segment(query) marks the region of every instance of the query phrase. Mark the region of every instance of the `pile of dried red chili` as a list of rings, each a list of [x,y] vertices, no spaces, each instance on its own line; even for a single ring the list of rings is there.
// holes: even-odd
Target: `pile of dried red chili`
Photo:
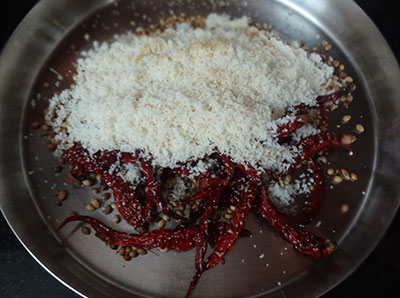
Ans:
[[[176,228],[156,229],[140,235],[116,231],[92,217],[86,216],[70,216],[60,225],[59,230],[71,221],[82,221],[91,225],[98,237],[110,244],[122,246],[133,246],[139,248],[154,248],[178,250],[182,251],[196,248],[195,271],[186,296],[189,296],[203,272],[218,264],[235,243],[243,229],[248,216],[251,211],[263,217],[285,238],[299,251],[320,260],[331,254],[335,247],[330,241],[305,231],[305,227],[315,218],[324,195],[324,174],[316,159],[317,155],[339,145],[350,150],[349,144],[356,140],[353,136],[332,132],[324,131],[318,134],[303,139],[295,146],[301,150],[290,169],[293,169],[300,164],[313,173],[314,186],[309,203],[297,216],[288,216],[278,211],[268,197],[267,187],[259,172],[250,165],[244,165],[233,162],[230,157],[217,151],[203,158],[217,160],[216,166],[194,178],[198,191],[181,202],[197,201],[197,203],[189,216],[183,216],[172,209],[161,193],[161,186],[165,179],[175,176],[187,175],[191,166],[195,165],[197,161],[190,161],[174,169],[168,168],[153,168],[150,161],[142,159],[139,153],[122,153],[118,151],[100,151],[92,156],[78,143],[63,153],[64,160],[71,165],[71,173],[78,179],[92,172],[98,173],[113,192],[116,207],[126,221],[134,227],[140,227],[154,221],[154,217],[161,213],[175,219],[179,223]],[[118,174],[118,166],[133,162],[140,163],[145,177],[145,194],[140,196],[133,187]],[[279,128],[278,135],[282,142],[305,123],[310,120],[307,113],[312,107],[297,107],[298,119]],[[318,111],[321,129],[327,126],[327,116],[324,110],[324,105],[337,99],[340,94],[336,93],[329,96],[319,97]],[[225,209],[230,206],[235,206],[230,222],[216,219],[217,210]],[[214,249],[206,258],[206,252],[209,246]],[[155,178],[155,170],[160,174]]]

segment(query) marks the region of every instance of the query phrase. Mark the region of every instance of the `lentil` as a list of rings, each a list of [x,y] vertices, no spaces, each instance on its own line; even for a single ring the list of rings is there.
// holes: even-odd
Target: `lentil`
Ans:
[[[57,146],[55,144],[51,143],[47,145],[47,149],[50,151],[55,151],[55,150]]]
[[[94,211],[95,209],[95,207],[94,206],[90,204],[86,204],[85,207],[88,211]]]
[[[126,252],[126,250],[124,246],[121,246],[118,251],[117,253],[121,256],[124,256]]]
[[[147,253],[147,251],[145,249],[139,248],[136,250],[139,255],[146,255]]]
[[[354,173],[351,173],[351,180],[353,181],[357,181],[358,180],[358,176]]]
[[[119,223],[121,220],[121,219],[119,215],[115,215],[113,220],[114,220],[115,223]]]
[[[67,194],[66,190],[60,190],[57,195],[58,198],[62,201],[66,199],[67,195]]]
[[[111,196],[111,194],[109,193],[104,193],[101,195],[101,199],[104,200],[108,200]]]
[[[96,176],[96,180],[99,182],[101,182],[101,175],[97,174]]]
[[[100,201],[94,198],[92,198],[91,200],[91,204],[95,209],[96,207],[96,209],[100,207]]]
[[[88,179],[86,179],[82,181],[82,184],[85,186],[90,186],[94,183],[90,180]]]
[[[49,130],[49,126],[45,124],[44,123],[41,127],[41,129],[45,131]]]
[[[329,106],[330,111],[333,111],[337,109],[339,107],[335,104],[333,104]]]
[[[109,245],[112,250],[117,250],[118,249],[118,245],[112,243]]]
[[[354,136],[350,135],[344,135],[344,137],[342,139],[342,144],[347,145],[349,145],[355,142],[358,139]]]
[[[81,232],[86,235],[89,235],[91,233],[91,229],[89,227],[85,226],[84,225],[81,229]]]
[[[347,102],[352,102],[353,100],[353,96],[352,95],[348,95],[346,98]]]
[[[351,179],[350,175],[347,170],[343,169],[341,169],[341,175],[344,180],[349,181]]]
[[[165,227],[166,223],[162,218],[159,222],[158,220],[158,226],[160,229]]]
[[[58,165],[54,167],[53,171],[56,173],[60,173],[62,171],[63,167],[59,165]]]
[[[142,227],[137,227],[136,230],[139,234],[141,234],[145,233],[145,231],[144,227],[140,226]]]
[[[113,209],[110,204],[106,206],[103,211],[105,214],[110,214],[113,210]]]
[[[348,123],[351,119],[351,116],[349,115],[344,115],[342,118],[342,123],[344,124]]]
[[[333,66],[336,68],[338,68],[340,63],[338,60],[336,60],[333,62]]]
[[[360,124],[356,124],[355,128],[355,132],[359,134],[363,133],[364,131],[364,127]]]
[[[341,212],[343,213],[347,213],[349,210],[349,205],[345,204],[344,203],[341,207]]]
[[[224,214],[224,218],[228,220],[232,219],[232,215],[230,214]]]
[[[129,256],[132,258],[136,258],[138,256],[138,252],[135,250],[133,250],[129,252]]]
[[[338,176],[334,176],[332,180],[334,184],[338,184],[342,182],[343,181],[342,177]]]
[[[325,49],[327,52],[331,50],[332,49],[332,45],[330,44],[328,44],[325,48]]]
[[[353,78],[349,76],[348,75],[345,79],[346,82],[348,83],[352,83],[353,82]]]

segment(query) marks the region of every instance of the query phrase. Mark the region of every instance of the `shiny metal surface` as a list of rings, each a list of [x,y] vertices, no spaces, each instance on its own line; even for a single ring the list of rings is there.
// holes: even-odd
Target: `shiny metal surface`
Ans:
[[[355,155],[351,158],[340,152],[334,152],[329,159],[335,167],[346,166],[359,174],[360,183],[343,185],[328,191],[327,198],[318,220],[323,221],[320,228],[312,227],[315,231],[338,241],[340,250],[323,262],[316,262],[296,252],[272,229],[257,217],[250,218],[246,227],[253,232],[253,237],[239,240],[226,258],[226,263],[204,274],[192,297],[316,297],[342,280],[359,265],[380,239],[397,210],[400,200],[400,157],[397,152],[400,147],[399,119],[400,107],[400,77],[399,68],[388,46],[370,20],[351,0],[317,0],[213,1],[119,1],[118,7],[105,0],[74,1],[68,0],[43,0],[27,16],[10,39],[0,58],[0,197],[1,209],[17,236],[34,257],[54,276],[75,291],[89,297],[130,297],[134,296],[183,297],[193,272],[194,252],[161,254],[157,251],[127,263],[93,236],[85,237],[70,227],[61,233],[55,233],[55,229],[61,220],[73,210],[84,213],[84,202],[92,196],[88,190],[70,188],[68,198],[61,208],[55,206],[51,197],[51,186],[60,186],[67,172],[55,177],[51,170],[57,162],[45,147],[43,132],[30,130],[29,123],[40,117],[46,102],[42,99],[34,108],[29,103],[40,92],[45,99],[57,88],[53,85],[55,78],[49,67],[53,68],[65,76],[62,87],[67,87],[70,81],[66,76],[71,63],[77,56],[68,49],[72,42],[81,50],[91,46],[83,39],[83,34],[89,32],[92,39],[105,40],[114,34],[132,28],[129,21],[134,20],[138,24],[150,23],[172,11],[190,14],[206,14],[212,11],[226,12],[234,16],[249,15],[255,21],[273,24],[284,39],[305,40],[311,45],[318,44],[323,38],[331,41],[336,49],[333,55],[339,57],[358,84],[355,100],[348,111],[333,112],[332,123],[338,122],[343,113],[350,113],[356,121],[364,125],[367,133],[360,136],[354,148]],[[93,28],[97,13],[106,26]],[[347,214],[340,214],[340,207],[344,202],[351,207]],[[43,88],[43,81],[51,82],[52,88]],[[96,217],[112,221],[98,211]],[[341,128],[350,131],[351,126]]]

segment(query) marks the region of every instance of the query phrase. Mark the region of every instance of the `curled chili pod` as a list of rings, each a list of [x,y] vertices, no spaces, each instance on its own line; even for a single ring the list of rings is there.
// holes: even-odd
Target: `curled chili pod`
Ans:
[[[154,248],[169,249],[181,251],[193,248],[198,240],[199,230],[199,226],[194,226],[183,230],[169,229],[160,229],[151,231],[141,235],[125,233],[113,229],[94,218],[87,216],[78,216],[71,216],[65,219],[63,223],[58,227],[57,231],[61,230],[68,223],[75,221],[82,221],[88,223],[96,231],[96,235],[105,242],[112,244],[123,246],[147,247]]]
[[[311,159],[321,152],[325,152],[332,148],[341,146],[349,150],[351,150],[350,144],[355,141],[355,137],[350,135],[346,135],[341,133],[331,132],[321,132],[321,133],[310,136],[303,139],[294,147],[299,148],[302,150],[299,156],[295,157],[295,163],[293,167],[300,163]]]
[[[318,236],[304,230],[297,225],[294,224],[292,219],[278,212],[272,205],[267,197],[265,188],[261,186],[261,201],[256,211],[260,215],[264,218],[293,245],[298,251],[311,256],[316,259],[322,259],[332,253],[337,247],[330,240],[324,239]]]

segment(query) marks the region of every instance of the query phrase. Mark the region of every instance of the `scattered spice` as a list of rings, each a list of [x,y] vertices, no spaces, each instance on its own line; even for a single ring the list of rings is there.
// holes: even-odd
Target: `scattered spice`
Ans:
[[[91,231],[90,228],[86,226],[82,226],[81,231],[83,234],[88,235],[92,232]]]
[[[58,191],[57,197],[62,201],[66,199],[67,195],[67,191],[65,190],[62,190]]]
[[[351,119],[351,116],[350,115],[346,115],[342,117],[342,123],[344,124],[348,123]]]
[[[356,124],[355,128],[355,132],[359,134],[363,133],[364,131],[364,127],[360,124]]]
[[[119,223],[121,220],[121,219],[119,215],[115,215],[113,220],[114,220],[115,223]]]
[[[146,255],[147,253],[147,251],[146,250],[141,248],[137,248],[137,250],[136,250],[139,255]]]
[[[108,200],[111,196],[111,194],[109,193],[104,193],[101,195],[101,199],[105,201],[106,200]]]
[[[88,211],[94,211],[95,209],[95,207],[91,204],[86,204],[85,207]]]
[[[165,227],[166,222],[162,219],[159,221],[158,222],[158,226],[160,229]]]
[[[334,184],[338,184],[342,182],[343,181],[342,177],[338,176],[334,176],[332,180]]]
[[[350,175],[347,170],[343,169],[341,169],[341,176],[344,180],[349,181],[351,179]]]
[[[349,205],[345,204],[344,203],[341,207],[341,212],[343,213],[347,213],[349,210]]]
[[[351,179],[353,182],[358,180],[358,176],[354,173],[351,173]]]
[[[93,185],[93,182],[91,180],[87,179],[86,179],[82,181],[82,184],[85,186],[89,186]]]
[[[106,206],[103,211],[105,214],[110,214],[113,210],[112,206],[110,204]]]
[[[138,256],[138,252],[135,250],[133,250],[129,252],[129,256],[132,258],[136,258]]]
[[[91,204],[95,209],[100,208],[101,204],[100,201],[94,198],[91,199]]]

